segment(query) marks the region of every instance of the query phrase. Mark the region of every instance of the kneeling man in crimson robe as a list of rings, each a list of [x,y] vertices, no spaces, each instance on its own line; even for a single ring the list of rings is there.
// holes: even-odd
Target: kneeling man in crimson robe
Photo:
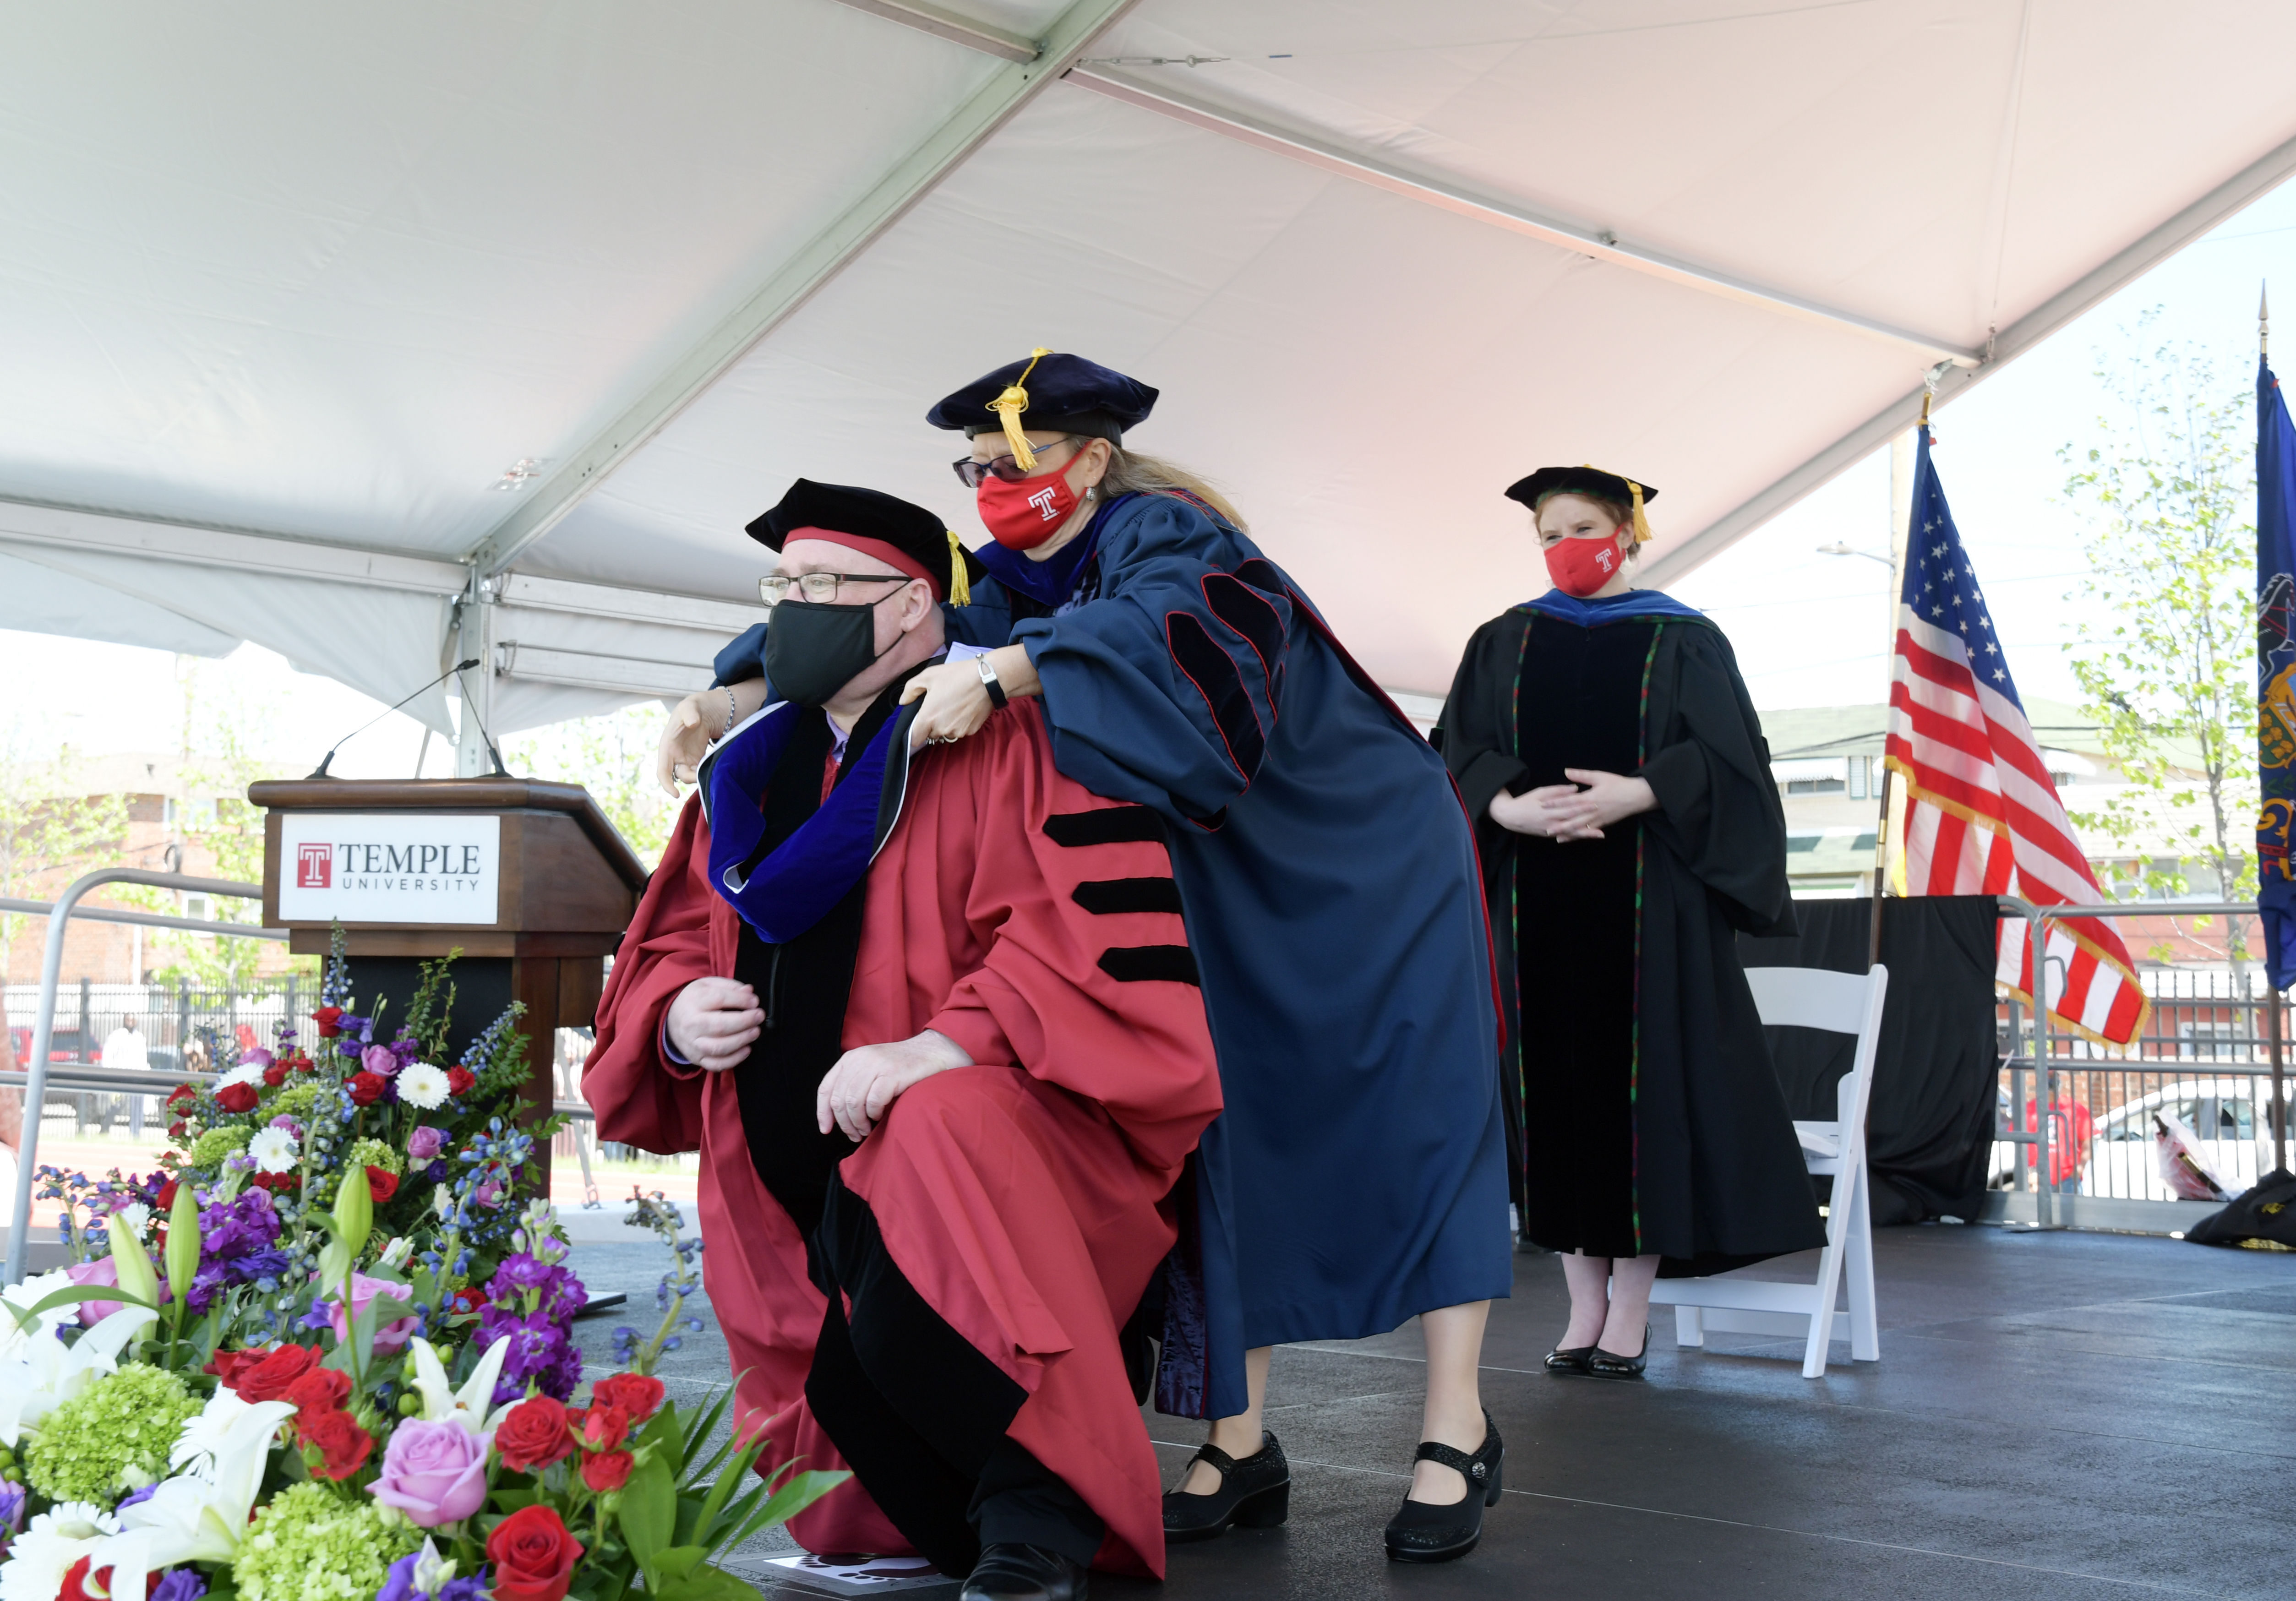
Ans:
[[[1162,1575],[1161,1484],[1119,1335],[1177,1236],[1174,1182],[1220,1101],[1214,1058],[1159,819],[1145,808],[1103,800],[1059,775],[1036,703],[1017,700],[963,743],[910,751],[901,688],[924,665],[947,659],[939,602],[966,581],[968,556],[932,514],[887,495],[801,481],[749,531],[781,556],[761,589],[774,610],[771,680],[788,697],[733,729],[709,757],[615,960],[584,1082],[602,1137],[662,1153],[700,1150],[705,1284],[730,1347],[743,1428],[771,1441],[761,1466],[849,1467],[855,1476],[791,1522],[793,1535],[812,1551],[916,1552],[969,1579],[964,1598],[1082,1597],[1088,1566]]]

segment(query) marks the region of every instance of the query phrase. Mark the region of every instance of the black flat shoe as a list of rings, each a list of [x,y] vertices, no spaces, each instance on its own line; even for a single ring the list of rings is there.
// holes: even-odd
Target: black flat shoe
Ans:
[[[1643,1380],[1646,1363],[1650,1327],[1646,1325],[1640,1354],[1630,1357],[1620,1356],[1595,1347],[1588,1358],[1586,1370],[1591,1376],[1619,1380]]]
[[[1496,1504],[1501,1493],[1504,1448],[1500,1434],[1486,1409],[1486,1438],[1472,1456],[1436,1441],[1421,1441],[1413,1460],[1431,1460],[1459,1472],[1467,1480],[1467,1491],[1461,1500],[1447,1504],[1428,1504],[1406,1498],[1385,1531],[1386,1553],[1392,1561],[1429,1564],[1445,1562],[1468,1555],[1479,1542],[1484,1509]]]
[[[1588,1371],[1587,1364],[1597,1347],[1591,1345],[1576,1348],[1556,1348],[1549,1351],[1544,1359],[1546,1371],[1557,1375],[1585,1375]]]
[[[1162,1497],[1163,1525],[1168,1544],[1210,1539],[1233,1525],[1256,1529],[1280,1526],[1288,1517],[1289,1465],[1273,1432],[1264,1432],[1261,1449],[1241,1461],[1207,1442],[1190,1462],[1203,1461],[1221,1474],[1220,1488],[1207,1495],[1172,1490]]]
[[[1037,1547],[1019,1544],[995,1544],[985,1548],[960,1593],[959,1601],[1086,1601],[1088,1592],[1088,1570],[1064,1555]]]

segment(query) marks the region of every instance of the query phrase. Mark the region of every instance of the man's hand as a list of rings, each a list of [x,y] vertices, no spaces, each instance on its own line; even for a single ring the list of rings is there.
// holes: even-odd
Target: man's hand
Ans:
[[[668,1010],[665,1026],[671,1045],[689,1062],[714,1073],[735,1067],[744,1061],[761,1030],[765,1015],[750,986],[734,980],[713,976],[695,980],[680,991]]]
[[[1569,820],[1577,814],[1562,809],[1582,793],[1575,784],[1567,784],[1538,787],[1518,796],[1503,790],[1492,797],[1487,810],[1491,820],[1511,832],[1561,841],[1581,838],[1600,838],[1599,831],[1584,830]]]
[[[817,1124],[824,1135],[835,1126],[857,1143],[867,1136],[900,1093],[938,1072],[971,1064],[970,1054],[948,1038],[929,1029],[906,1040],[860,1047],[845,1053],[824,1079],[817,1093]]]

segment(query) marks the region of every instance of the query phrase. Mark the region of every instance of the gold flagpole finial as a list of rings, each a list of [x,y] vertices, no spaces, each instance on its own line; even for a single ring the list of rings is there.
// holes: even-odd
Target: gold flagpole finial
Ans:
[[[2259,353],[2261,357],[2268,357],[2268,281],[2260,287],[2259,319]]]

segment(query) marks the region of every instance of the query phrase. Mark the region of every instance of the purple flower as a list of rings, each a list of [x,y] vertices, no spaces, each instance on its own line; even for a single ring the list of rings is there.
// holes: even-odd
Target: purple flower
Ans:
[[[426,1163],[437,1159],[445,1148],[447,1137],[444,1130],[427,1125],[419,1125],[409,1133],[407,1143],[407,1154],[412,1162]]]
[[[160,1576],[150,1592],[149,1601],[200,1601],[209,1591],[204,1580],[191,1568],[175,1568]]]
[[[395,1075],[400,1065],[399,1059],[389,1046],[369,1045],[363,1052],[360,1058],[363,1070],[385,1077]]]
[[[10,1536],[20,1531],[24,1521],[28,1491],[21,1482],[0,1482],[0,1531]]]
[[[120,1500],[116,1510],[121,1510],[150,1498],[158,1490],[158,1481],[134,1491]]]
[[[283,1114],[274,1118],[269,1126],[287,1131],[299,1142],[304,1137],[305,1130],[302,1125],[291,1115]]]
[[[433,1422],[409,1417],[399,1423],[390,1438],[380,1474],[367,1488],[379,1502],[400,1510],[419,1527],[432,1528],[467,1518],[480,1508],[487,1497],[486,1469],[489,1441],[452,1419]]]
[[[480,1309],[479,1330],[473,1345],[483,1351],[499,1340],[509,1341],[509,1350],[493,1400],[501,1405],[523,1394],[530,1380],[545,1393],[562,1401],[570,1399],[581,1376],[581,1354],[570,1342],[565,1329],[549,1321],[542,1312],[522,1316],[492,1305]]]
[[[268,1067],[274,1064],[275,1058],[270,1050],[258,1047],[245,1051],[239,1056],[237,1064],[241,1066]]]
[[[529,1253],[521,1252],[504,1259],[488,1286],[488,1296],[498,1306],[519,1310],[519,1298],[528,1291],[537,1294],[537,1310],[549,1322],[565,1326],[586,1303],[586,1291],[579,1280],[567,1268],[547,1265]]]
[[[488,1592],[490,1578],[487,1568],[483,1565],[472,1575],[449,1581],[436,1592],[434,1601],[483,1601]]]
[[[431,1162],[424,1171],[424,1176],[432,1183],[446,1183],[452,1175],[452,1165],[443,1158]]]

